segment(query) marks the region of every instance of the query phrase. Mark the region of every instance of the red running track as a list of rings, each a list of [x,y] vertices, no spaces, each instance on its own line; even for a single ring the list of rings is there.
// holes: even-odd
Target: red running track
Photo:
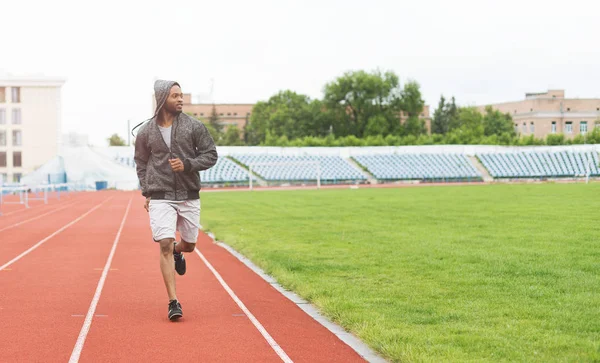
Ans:
[[[201,233],[198,243],[198,252],[186,254],[188,270],[185,276],[177,276],[178,296],[183,306],[184,318],[174,324],[167,319],[167,298],[158,263],[159,247],[152,241],[146,212],[139,193],[103,191],[94,193],[82,193],[60,203],[21,213],[21,221],[52,212],[36,219],[10,228],[0,233],[0,362],[67,361],[96,362],[161,362],[165,361],[250,362],[356,362],[364,360],[354,351],[224,249],[212,243],[209,237]],[[16,219],[2,216],[0,220],[0,229],[20,222]],[[226,290],[222,282],[228,286],[238,302]]]

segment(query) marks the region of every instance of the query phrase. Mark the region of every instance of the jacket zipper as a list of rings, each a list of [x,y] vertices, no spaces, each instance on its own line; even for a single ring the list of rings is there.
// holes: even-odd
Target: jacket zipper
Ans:
[[[156,125],[159,132],[164,145],[166,146],[169,151],[169,158],[172,158],[173,154],[172,152],[172,148],[168,145],[166,143],[163,137],[162,138],[162,134],[158,128],[159,127],[157,123],[155,122]],[[175,195],[175,199],[177,199],[176,188],[177,181],[175,172],[173,172],[173,180],[174,182],[173,187],[173,191]],[[171,145],[173,145],[174,124],[177,119],[172,123],[171,128]]]

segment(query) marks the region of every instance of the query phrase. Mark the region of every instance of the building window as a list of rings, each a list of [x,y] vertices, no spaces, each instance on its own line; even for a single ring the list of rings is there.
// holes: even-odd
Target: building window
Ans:
[[[13,152],[13,167],[22,167],[22,153],[20,152]]]
[[[12,134],[13,138],[12,145],[15,146],[22,146],[22,131],[20,130],[13,130]]]
[[[565,127],[565,132],[569,134],[572,133],[572,122],[566,122]]]
[[[6,88],[4,87],[0,87],[0,103],[2,103],[6,102]]]
[[[518,125],[519,124],[515,123],[514,128],[516,133],[518,133]]]
[[[567,108],[567,111],[570,111],[570,108]]]
[[[14,103],[19,103],[21,102],[20,95],[20,87],[11,87],[11,101]]]
[[[21,110],[19,109],[13,109],[12,112],[12,124],[21,124]]]
[[[0,125],[5,124],[6,124],[6,109],[0,109]]]
[[[7,165],[7,157],[6,152],[2,151],[0,153],[0,167],[6,167]]]
[[[7,177],[7,173],[0,173],[0,185],[6,183],[8,179]]]
[[[522,127],[522,132],[525,133],[527,132],[526,122],[523,122]]]
[[[13,176],[13,182],[15,183],[19,183],[22,176],[22,174],[20,173],[14,173]]]
[[[200,113],[200,116],[204,116],[204,113]]]
[[[6,131],[4,131],[0,130],[0,146],[6,146]]]
[[[231,113],[227,113],[227,116],[231,116]]]
[[[237,113],[232,114],[235,116],[237,116]]]
[[[551,125],[551,133],[554,134],[556,133],[556,123],[554,120]]]
[[[532,134],[536,131],[535,130],[534,122],[531,122],[530,125],[530,131]]]
[[[580,133],[582,134],[586,134],[587,132],[587,121],[581,121],[580,124]]]

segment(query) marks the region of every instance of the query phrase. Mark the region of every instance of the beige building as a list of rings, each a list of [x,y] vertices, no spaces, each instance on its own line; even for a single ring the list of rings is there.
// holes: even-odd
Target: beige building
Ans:
[[[0,180],[9,183],[20,181],[21,176],[36,169],[57,154],[59,142],[61,137],[61,88],[66,81],[61,79],[34,77],[10,77],[0,77]]]
[[[537,138],[544,138],[549,134],[564,134],[568,139],[591,131],[596,125],[600,125],[600,99],[571,99],[565,98],[565,90],[550,90],[542,93],[526,93],[525,100],[495,104],[490,105],[503,113],[508,113],[512,116],[517,133],[524,136],[533,135]],[[481,112],[485,112],[485,106],[477,106]]]
[[[242,134],[247,121],[248,123],[254,104],[215,104],[214,106],[220,122],[224,126],[224,130],[233,125],[236,125]],[[191,98],[191,94],[184,94],[184,112],[185,112],[203,121],[207,121],[212,113],[213,104],[193,104]]]
[[[235,125],[242,132],[247,122],[249,122],[250,117],[254,104],[214,104],[214,106],[220,122],[224,127],[225,132],[229,126]],[[191,94],[184,94],[184,102],[183,111],[204,122],[208,122],[208,120],[211,115],[213,107],[213,103],[193,103]],[[152,112],[156,107],[156,103],[154,95],[152,98]]]

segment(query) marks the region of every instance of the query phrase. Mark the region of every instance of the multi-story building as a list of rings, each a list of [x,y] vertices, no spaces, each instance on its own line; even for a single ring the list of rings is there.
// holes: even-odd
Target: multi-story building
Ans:
[[[544,138],[550,134],[564,134],[568,139],[578,135],[584,135],[595,127],[600,126],[600,99],[571,99],[565,98],[565,90],[550,90],[542,93],[527,93],[524,100],[490,105],[492,108],[511,115],[514,123],[515,131],[519,134],[525,136],[533,135],[537,138]],[[485,112],[485,106],[477,106],[481,112]]]
[[[0,182],[19,182],[22,175],[34,170],[56,155],[61,136],[61,88],[66,81],[62,79],[33,77],[9,77],[0,77]]]
[[[242,133],[245,126],[249,121],[253,106],[253,104],[214,104],[215,110],[218,116],[219,123],[224,126],[224,130],[231,126],[235,125]],[[192,99],[191,94],[184,94],[184,111],[189,114],[203,121],[207,121],[213,112],[213,104],[204,104],[192,103]]]

